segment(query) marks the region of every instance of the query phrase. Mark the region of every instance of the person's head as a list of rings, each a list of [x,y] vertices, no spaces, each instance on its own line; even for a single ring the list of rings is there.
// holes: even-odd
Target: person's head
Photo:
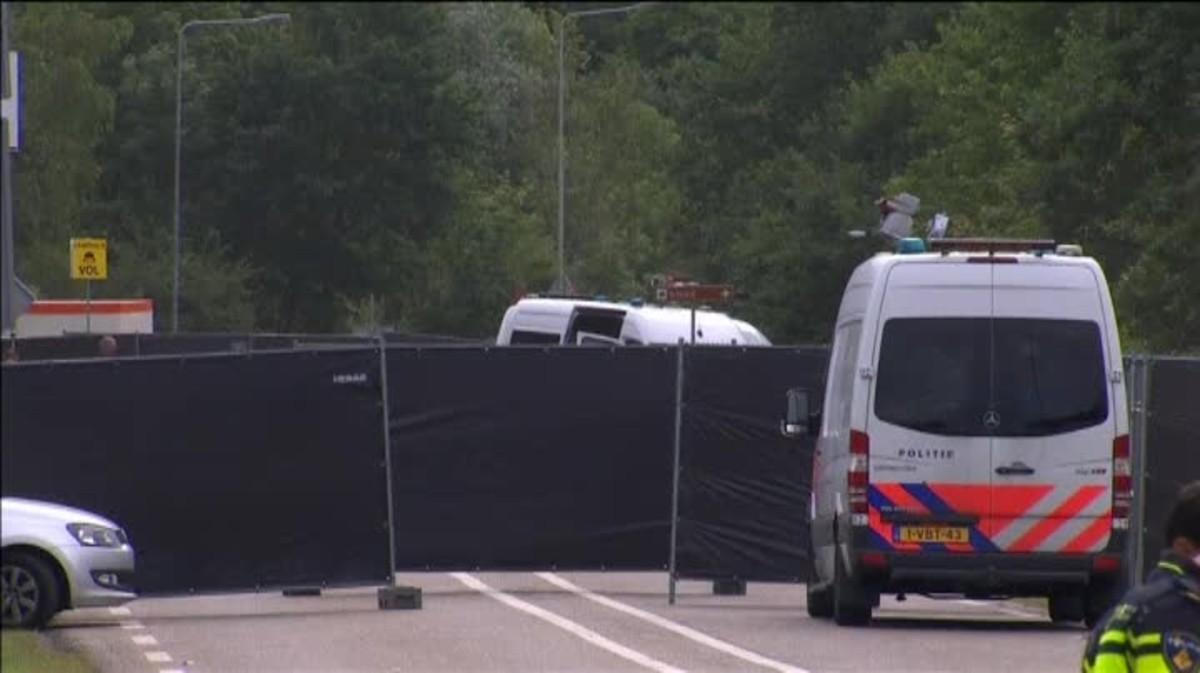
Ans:
[[[1200,558],[1200,481],[1195,481],[1183,486],[1167,519],[1166,530],[1166,540],[1169,547],[1174,551],[1187,557]]]
[[[116,356],[118,348],[116,339],[110,335],[106,335],[101,338],[99,342],[99,352],[102,357],[107,357]]]

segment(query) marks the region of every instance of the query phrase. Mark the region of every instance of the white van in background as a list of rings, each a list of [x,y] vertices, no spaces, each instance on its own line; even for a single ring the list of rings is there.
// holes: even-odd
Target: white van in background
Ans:
[[[929,253],[920,239],[904,239],[897,254],[882,253],[858,266],[848,281],[838,314],[822,411],[809,416],[807,391],[790,390],[786,435],[816,434],[811,520],[815,574],[808,591],[808,612],[844,624],[866,624],[882,593],[953,593],[975,598],[1047,596],[1052,620],[1095,622],[1116,599],[1132,499],[1130,440],[1121,352],[1111,298],[1102,268],[1076,246],[1055,246],[1053,241],[935,240]]]
[[[497,345],[524,344],[595,344],[620,345],[676,344],[681,339],[689,344],[693,342],[693,311],[689,309],[645,305],[640,302],[623,303],[572,298],[525,297],[506,310],[497,338]],[[763,346],[772,345],[761,332],[748,323],[714,311],[695,310],[695,344]]]

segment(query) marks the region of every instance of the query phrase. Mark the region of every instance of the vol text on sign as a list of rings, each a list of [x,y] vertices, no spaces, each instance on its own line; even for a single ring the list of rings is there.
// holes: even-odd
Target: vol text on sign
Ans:
[[[107,280],[107,239],[85,238],[72,238],[70,244],[71,278],[75,280]]]

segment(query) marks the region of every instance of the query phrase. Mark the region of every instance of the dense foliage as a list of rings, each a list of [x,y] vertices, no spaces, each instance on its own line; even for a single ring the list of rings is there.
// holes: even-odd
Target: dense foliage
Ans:
[[[841,288],[852,267],[880,244],[846,237],[877,222],[874,198],[903,189],[922,197],[921,224],[937,209],[951,213],[953,235],[1033,235],[1080,243],[1102,262],[1114,290],[1127,350],[1200,351],[1200,34],[1199,4],[660,3],[626,14],[568,18],[566,26],[566,273],[578,291],[616,296],[646,295],[649,276],[667,271],[739,286],[746,295],[733,310],[758,324],[776,343],[827,341]],[[322,331],[379,327],[478,336],[493,334],[505,306],[520,292],[546,290],[557,276],[557,39],[562,3],[17,3],[13,43],[24,55],[24,147],[16,159],[18,271],[43,296],[81,296],[83,289],[66,278],[67,238],[89,234],[109,237],[112,275],[97,295],[153,297],[160,329],[170,324],[174,132],[177,31],[184,21],[290,12],[291,23],[189,29],[183,73],[183,329]]]

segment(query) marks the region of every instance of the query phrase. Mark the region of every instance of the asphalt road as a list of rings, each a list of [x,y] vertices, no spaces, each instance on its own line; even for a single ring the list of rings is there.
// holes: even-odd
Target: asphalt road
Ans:
[[[749,584],[747,596],[714,596],[707,582],[680,582],[677,605],[667,605],[665,573],[488,573],[432,573],[398,575],[397,582],[423,588],[423,609],[410,611],[379,610],[374,588],[328,590],[318,597],[283,597],[279,592],[137,600],[122,610],[97,609],[66,612],[52,622],[48,632],[57,645],[83,652],[105,673],[169,672],[220,673],[566,672],[778,671],[792,673],[924,673],[1076,671],[1085,636],[1082,626],[1056,625],[1024,605],[910,597],[904,604],[886,599],[868,628],[845,628],[806,616],[803,585]]]

